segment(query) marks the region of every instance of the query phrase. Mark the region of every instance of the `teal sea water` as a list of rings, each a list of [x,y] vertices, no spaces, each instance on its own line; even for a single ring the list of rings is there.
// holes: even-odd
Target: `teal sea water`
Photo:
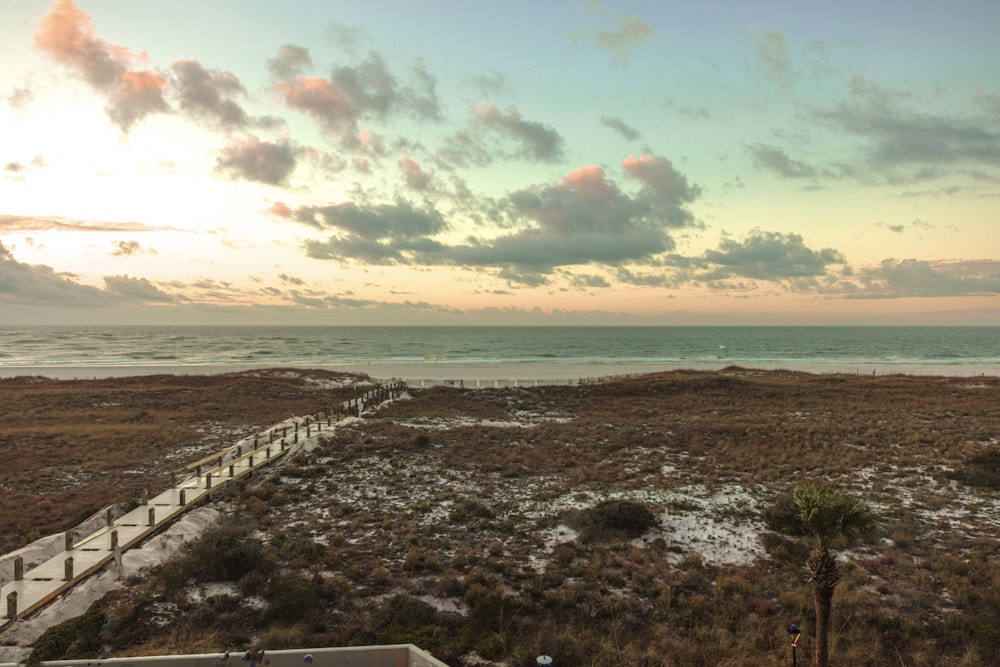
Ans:
[[[423,362],[477,364],[647,364],[697,368],[737,365],[753,367],[891,366],[896,369],[957,366],[984,369],[990,374],[1000,374],[1000,327],[375,327],[197,326],[45,327],[0,327],[0,368],[30,368],[44,371],[45,367],[138,366],[188,367],[229,365],[300,366]]]

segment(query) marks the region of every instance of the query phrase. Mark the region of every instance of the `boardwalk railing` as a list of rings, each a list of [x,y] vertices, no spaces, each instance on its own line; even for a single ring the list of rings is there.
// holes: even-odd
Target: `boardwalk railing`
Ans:
[[[144,493],[139,506],[120,517],[115,518],[114,505],[106,508],[104,526],[77,541],[73,530],[64,532],[63,551],[27,571],[22,555],[13,558],[13,581],[1,582],[0,601],[7,601],[0,625],[25,617],[57,598],[65,591],[113,561],[120,570],[122,553],[156,533],[192,506],[229,482],[248,475],[281,457],[302,438],[309,439],[321,434],[325,422],[328,429],[337,421],[362,414],[366,405],[376,405],[400,394],[406,387],[405,383],[395,381],[377,386],[354,398],[310,416],[288,420],[220,451],[172,471],[170,488],[153,498]]]

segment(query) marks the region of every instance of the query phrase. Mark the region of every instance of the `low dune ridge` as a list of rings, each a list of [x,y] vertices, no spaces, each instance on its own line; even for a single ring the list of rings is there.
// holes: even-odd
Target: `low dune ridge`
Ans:
[[[788,523],[788,490],[805,480],[831,483],[874,504],[888,521],[885,539],[841,551],[845,575],[835,594],[836,662],[862,666],[933,659],[987,665],[998,655],[996,584],[1000,579],[1000,507],[991,463],[998,447],[997,378],[794,372],[730,367],[711,371],[678,370],[583,383],[475,388],[445,384],[411,387],[405,395],[339,424],[323,441],[209,501],[224,519],[168,564],[138,573],[96,604],[116,632],[99,634],[102,655],[213,651],[224,645],[280,647],[413,642],[452,664],[529,664],[543,652],[564,663],[638,662],[644,664],[772,664],[789,656],[784,630],[791,621],[806,629],[799,646],[808,646],[812,601],[803,566],[810,546]],[[315,413],[370,387],[368,377],[315,370],[271,369],[209,375],[153,375],[80,381],[21,377],[0,381],[0,450],[10,464],[0,467],[5,502],[0,517],[5,552],[64,528],[109,502],[134,503],[144,485],[164,484],[170,470],[289,416]],[[637,530],[597,523],[592,510],[610,499],[648,510],[654,522]],[[252,567],[245,571],[205,575],[233,547]],[[74,658],[98,650],[78,642]]]

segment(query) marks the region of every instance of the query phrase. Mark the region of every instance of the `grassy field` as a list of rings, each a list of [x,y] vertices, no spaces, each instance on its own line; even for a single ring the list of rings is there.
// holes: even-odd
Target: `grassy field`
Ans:
[[[841,665],[991,665],[1000,662],[1000,403],[998,378],[821,375],[733,368],[715,372],[672,372],[577,386],[494,389],[426,388],[341,425],[317,448],[299,455],[212,500],[231,518],[185,550],[181,557],[111,593],[82,618],[55,628],[36,643],[37,658],[223,651],[225,646],[266,648],[412,642],[452,664],[531,665],[540,653],[553,656],[557,665],[791,665],[786,627],[794,621],[803,629],[798,658],[806,665],[811,645],[813,603],[804,565],[810,547],[789,506],[789,488],[802,481],[828,482],[875,505],[887,521],[884,540],[841,550],[843,576],[834,598],[831,659]],[[272,373],[203,377],[154,377],[74,382],[0,381],[0,488],[4,495],[0,526],[6,550],[63,528],[109,502],[134,500],[144,483],[264,425],[327,408],[352,392],[328,373]]]

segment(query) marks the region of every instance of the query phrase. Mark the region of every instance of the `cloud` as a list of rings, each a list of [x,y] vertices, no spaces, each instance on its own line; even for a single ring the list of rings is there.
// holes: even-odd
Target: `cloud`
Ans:
[[[754,59],[761,71],[770,79],[776,82],[783,87],[790,87],[798,78],[798,74],[794,69],[788,56],[788,49],[783,34],[773,29],[762,34],[755,30],[750,33],[757,44]]]
[[[333,229],[338,233],[325,241],[308,241],[305,248],[309,257],[376,264],[443,265],[470,267],[495,271],[497,277],[527,286],[547,283],[547,275],[557,267],[594,264],[615,265],[625,262],[646,261],[675,247],[668,230],[694,221],[685,206],[699,194],[667,160],[652,155],[624,161],[626,174],[642,183],[638,193],[627,194],[597,166],[591,165],[571,171],[556,183],[536,185],[509,193],[502,200],[463,201],[465,215],[503,222],[514,231],[490,237],[467,236],[462,242],[447,245],[437,237],[450,228],[441,212],[426,207],[418,209],[402,201],[376,206],[351,203],[320,207],[303,207],[293,210],[281,203],[272,206],[271,213],[320,229]]]
[[[995,167],[1000,165],[1000,126],[993,115],[971,116],[960,119],[935,115],[918,110],[910,93],[888,90],[861,76],[854,76],[850,83],[846,100],[830,108],[814,110],[813,115],[842,135],[861,137],[867,142],[861,155],[858,177],[868,180],[877,175],[893,180],[915,181],[953,174],[957,171],[984,166]]]
[[[425,191],[429,189],[431,179],[431,175],[423,171],[420,164],[407,155],[398,160],[397,165],[404,177],[408,186],[415,190]]]
[[[353,202],[323,206],[301,206],[293,212],[292,219],[315,228],[336,230],[342,235],[361,238],[370,241],[392,240],[410,243],[444,231],[448,228],[441,214],[433,208],[416,208],[404,201],[398,201],[392,204],[361,206]]]
[[[384,119],[395,113],[407,113],[422,119],[437,120],[440,116],[440,104],[436,94],[436,81],[419,61],[414,65],[413,72],[417,87],[401,85],[378,54],[371,53],[366,60],[354,67],[341,66],[334,68],[329,78],[297,75],[294,79],[277,82],[276,87],[288,107],[313,117],[328,131],[338,136],[345,146],[358,147],[361,143],[359,136],[359,121],[371,118]]]
[[[71,219],[58,217],[5,215],[0,214],[0,231],[9,232],[35,232],[52,230],[86,232],[133,232],[177,229],[172,227],[158,227],[136,222],[118,222]]]
[[[590,40],[598,47],[612,54],[618,62],[624,64],[628,60],[635,48],[652,37],[654,30],[642,19],[638,16],[632,15],[621,15],[618,20],[618,31],[610,31],[600,28],[593,28],[573,33],[568,37],[575,41],[582,39]],[[595,3],[589,7],[593,13],[603,15],[609,12]]]
[[[813,167],[803,162],[791,159],[783,150],[774,146],[758,143],[747,147],[747,149],[751,155],[755,168],[772,172],[782,177],[795,179],[804,178],[816,178],[817,170]]]
[[[689,184],[686,177],[675,169],[672,163],[664,157],[649,155],[629,156],[623,160],[622,166],[626,174],[643,183],[642,199],[666,222],[673,226],[684,226],[693,222],[693,216],[686,206],[700,195],[700,188]]]
[[[668,99],[664,104],[665,108],[676,112],[676,114],[689,119],[710,119],[712,116],[710,112],[703,107],[694,107],[687,105],[678,105],[674,99]]]
[[[217,169],[237,178],[273,185],[284,185],[295,169],[299,150],[287,140],[276,143],[261,140],[254,136],[249,136],[242,139],[236,139],[224,148],[217,158]]]
[[[313,65],[310,53],[307,48],[289,44],[280,46],[275,56],[268,60],[266,65],[268,70],[274,78],[283,80],[296,77]]]
[[[329,21],[329,33],[335,44],[340,48],[349,53],[355,53],[363,35],[363,31],[358,28],[346,25],[335,20]]]
[[[113,244],[114,249],[111,254],[114,256],[134,256],[144,254],[155,255],[158,253],[153,249],[144,249],[139,242],[132,240],[126,241],[114,241]]]
[[[699,276],[699,280],[722,280],[738,277],[780,282],[790,279],[812,278],[825,275],[829,266],[845,263],[845,259],[839,251],[829,248],[818,250],[809,248],[800,234],[755,230],[741,241],[723,238],[717,249],[707,251],[697,260],[703,271]]]
[[[105,277],[105,290],[78,283],[69,274],[58,274],[49,267],[38,265],[28,265],[17,261],[7,247],[0,241],[0,302],[10,306],[52,307],[63,308],[110,307],[126,303],[171,302],[174,298],[158,289],[144,279],[137,279],[124,276]]]
[[[163,95],[168,81],[162,74],[148,70],[135,69],[133,64],[146,60],[145,54],[134,54],[124,47],[107,43],[95,37],[91,17],[76,7],[72,0],[56,0],[39,23],[35,38],[35,46],[52,57],[79,72],[87,83],[107,97],[109,101],[106,110],[110,118],[122,131],[127,132],[134,124],[150,114],[169,110]]]
[[[642,138],[640,132],[633,127],[627,124],[622,119],[615,117],[601,114],[600,119],[601,124],[613,130],[619,134],[625,139],[631,141],[636,141]]]
[[[497,70],[493,70],[489,74],[481,75],[474,75],[467,77],[468,84],[478,92],[480,97],[484,97],[488,98],[502,95],[508,97],[513,94],[513,88],[509,79],[506,75]]]
[[[180,59],[171,64],[175,79],[176,91],[179,97],[181,109],[194,117],[211,121],[225,129],[243,128],[248,122],[247,113],[229,96],[246,94],[245,89],[236,76],[230,73],[215,69],[209,70],[196,61]]]
[[[135,278],[124,275],[119,276],[105,276],[104,280],[106,293],[127,300],[148,303],[176,303],[177,299],[173,296],[162,291],[145,278]]]
[[[860,290],[846,294],[848,298],[940,297],[994,295],[1000,294],[1000,261],[994,260],[954,262],[950,261],[929,261],[913,259],[905,260],[886,259],[877,267],[868,268],[858,273],[857,278],[861,285]]]
[[[8,104],[15,110],[24,110],[32,101],[34,96],[31,90],[25,87],[16,86],[12,88],[6,97]]]
[[[505,112],[492,104],[484,102],[477,105],[473,110],[474,117],[481,126],[501,133],[519,142],[522,147],[520,155],[525,158],[537,161],[556,161],[562,159],[564,150],[564,141],[560,134],[552,127],[538,122],[524,119],[516,107],[510,106]]]

